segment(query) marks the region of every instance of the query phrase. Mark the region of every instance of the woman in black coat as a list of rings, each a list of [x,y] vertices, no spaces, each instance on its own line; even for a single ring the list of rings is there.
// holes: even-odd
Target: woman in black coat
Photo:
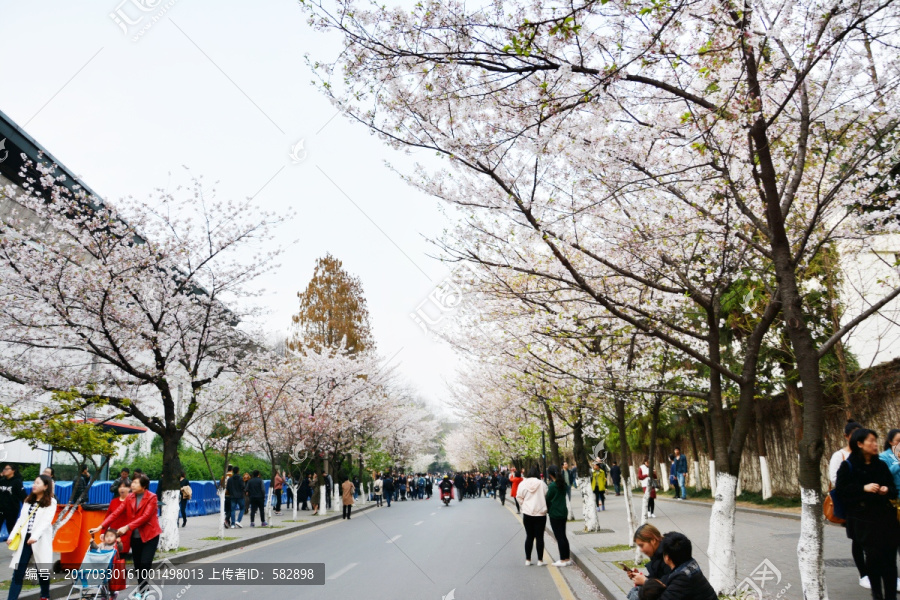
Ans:
[[[897,517],[897,510],[890,501],[899,495],[888,466],[878,458],[879,449],[876,432],[866,429],[857,429],[850,438],[851,455],[838,469],[835,493],[846,507],[848,536],[862,544],[865,556],[866,568],[871,585],[872,597],[876,600],[897,600],[897,569],[895,558],[900,540],[900,524]]]

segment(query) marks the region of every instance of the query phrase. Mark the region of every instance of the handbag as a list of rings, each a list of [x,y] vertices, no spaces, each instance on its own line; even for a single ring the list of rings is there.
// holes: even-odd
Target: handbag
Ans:
[[[846,509],[842,501],[836,496],[834,488],[827,493],[823,503],[823,512],[826,519],[831,522],[837,524],[845,524],[847,518]],[[852,473],[852,464],[848,461],[843,461],[848,464],[848,467]]]
[[[191,486],[187,485],[184,486],[180,488],[181,494],[182,499],[190,500],[192,496],[192,490]]]
[[[7,541],[8,549],[14,552],[18,550],[21,545],[22,540],[21,529],[34,516],[39,506],[35,504],[29,513],[28,519],[20,525],[12,535],[10,535]]]
[[[127,586],[126,573],[127,575],[125,559],[121,557],[117,551],[116,556],[112,562],[113,568],[110,579],[109,586],[109,590],[114,592],[126,590]]]

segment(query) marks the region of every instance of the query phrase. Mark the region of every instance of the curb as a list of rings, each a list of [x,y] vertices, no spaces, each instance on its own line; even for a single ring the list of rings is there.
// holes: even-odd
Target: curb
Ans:
[[[342,515],[335,514],[316,521],[276,530],[249,539],[229,541],[224,544],[178,554],[165,558],[174,565],[179,565],[249,546],[266,541],[291,534],[342,518]],[[53,600],[67,597],[72,586],[71,582],[51,584],[50,593],[50,599]],[[20,600],[40,600],[40,589],[23,593],[19,596]],[[354,510],[354,514],[376,508],[374,504]],[[158,558],[154,562],[159,562]]]
[[[790,519],[800,521],[802,516],[798,514],[761,509],[736,506],[735,508],[736,512],[740,512]],[[689,500],[681,500],[680,503],[698,506],[712,507],[712,503]],[[657,497],[657,501],[662,500],[666,502],[677,502],[674,498],[663,498]]]

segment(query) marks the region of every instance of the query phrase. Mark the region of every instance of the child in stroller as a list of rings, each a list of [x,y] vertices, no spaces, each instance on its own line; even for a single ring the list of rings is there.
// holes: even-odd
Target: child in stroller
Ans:
[[[118,533],[112,529],[105,531],[99,545],[92,539],[90,549],[86,554],[79,572],[79,580],[74,583],[67,596],[67,600],[74,598],[90,598],[94,600],[116,600],[119,591],[110,588],[125,589],[111,584],[113,579],[120,579],[125,574],[117,572],[124,569],[124,561],[120,556],[122,546],[118,539]]]

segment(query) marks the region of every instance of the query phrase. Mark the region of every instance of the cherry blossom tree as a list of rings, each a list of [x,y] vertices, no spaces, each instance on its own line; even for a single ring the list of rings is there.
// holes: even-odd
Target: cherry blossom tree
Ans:
[[[0,347],[0,377],[19,386],[21,409],[50,391],[65,390],[80,395],[88,406],[98,397],[115,412],[133,418],[163,439],[163,469],[159,490],[163,504],[161,550],[178,547],[179,472],[178,445],[196,415],[203,389],[228,372],[253,344],[235,325],[252,314],[250,285],[257,277],[275,266],[272,260],[278,252],[257,252],[279,219],[244,202],[221,201],[197,179],[187,188],[159,192],[148,200],[123,199],[114,206],[67,187],[53,164],[28,164],[24,190],[8,186],[2,191],[5,200],[18,207],[4,224],[0,242]]]

